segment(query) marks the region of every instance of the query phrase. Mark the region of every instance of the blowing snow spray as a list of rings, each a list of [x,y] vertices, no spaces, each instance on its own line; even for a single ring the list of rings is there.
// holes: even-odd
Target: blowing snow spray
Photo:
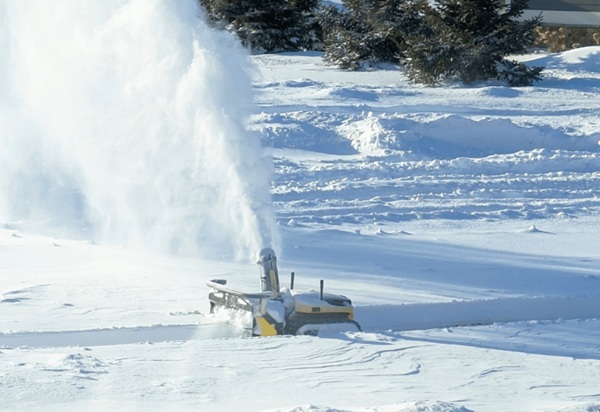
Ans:
[[[221,257],[249,258],[264,245],[274,245],[276,234],[270,196],[271,164],[263,152],[259,138],[245,130],[244,125],[252,100],[248,57],[231,35],[208,29],[194,0],[113,0],[62,0],[60,6],[44,0],[5,0],[0,7],[0,221],[19,221],[26,226],[75,230],[100,240],[170,252]]]

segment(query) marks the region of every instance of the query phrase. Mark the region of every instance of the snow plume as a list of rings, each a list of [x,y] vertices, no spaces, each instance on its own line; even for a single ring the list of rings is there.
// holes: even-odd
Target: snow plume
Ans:
[[[59,5],[45,0],[6,0],[0,6],[0,219],[89,230],[102,241],[179,253],[242,258],[251,257],[263,246],[274,246],[275,228],[270,195],[271,165],[260,144],[259,138],[246,131],[244,125],[252,100],[249,58],[235,40],[227,34],[206,27],[194,0],[177,1],[165,0],[62,0]]]

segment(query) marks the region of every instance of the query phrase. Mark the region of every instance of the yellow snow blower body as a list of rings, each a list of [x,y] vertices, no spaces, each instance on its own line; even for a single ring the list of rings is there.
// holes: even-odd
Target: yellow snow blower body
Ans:
[[[255,293],[245,293],[226,287],[227,281],[219,278],[206,283],[211,289],[209,296],[211,314],[218,308],[223,308],[247,311],[252,314],[252,336],[261,336],[292,335],[300,334],[317,335],[326,331],[361,331],[360,326],[354,319],[354,310],[351,300],[342,295],[323,293],[323,287],[324,283],[321,279],[319,291],[298,292],[293,289],[294,277],[293,272],[290,288],[280,288],[276,257],[273,249],[267,248],[260,251],[257,262],[260,267],[260,276],[262,291]]]

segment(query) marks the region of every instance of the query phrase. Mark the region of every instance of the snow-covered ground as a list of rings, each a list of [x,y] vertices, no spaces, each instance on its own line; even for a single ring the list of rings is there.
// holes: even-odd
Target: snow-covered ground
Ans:
[[[31,126],[31,120],[48,118],[48,114],[21,121],[17,101],[41,111],[52,99],[53,87],[42,100],[16,87],[0,95],[0,135],[3,161],[14,161],[0,174],[0,372],[0,411],[162,410],[319,412],[596,411],[600,409],[600,255],[598,246],[600,218],[600,46],[553,54],[536,53],[520,58],[546,67],[544,80],[533,87],[511,89],[500,84],[457,85],[429,88],[412,85],[394,68],[352,73],[325,66],[317,52],[251,56],[254,101],[246,126],[273,159],[272,193],[277,234],[248,234],[249,227],[271,227],[268,207],[256,205],[262,183],[253,181],[265,166],[239,155],[264,156],[250,143],[239,144],[239,138],[220,139],[217,150],[206,144],[170,146],[167,123],[128,125],[125,131],[150,148],[138,158],[134,150],[107,162],[117,172],[126,172],[127,184],[108,185],[85,145],[70,153],[83,159],[59,175],[62,189],[85,175],[68,210],[83,212],[80,202],[94,206],[90,188],[141,193],[146,185],[162,190],[178,202],[148,196],[108,215],[122,223],[140,208],[136,242],[124,246],[123,236],[99,238],[91,217],[73,234],[73,217],[60,226],[65,204],[51,188],[53,176],[13,169],[27,149],[8,134],[27,140],[33,129],[46,139],[54,136]],[[259,290],[258,267],[244,259],[233,260],[262,237],[275,242],[283,284],[294,270],[297,288],[317,288],[319,279],[325,279],[325,289],[351,297],[364,332],[311,337],[247,338],[239,327],[241,320],[208,314],[206,280],[226,277],[238,290]],[[219,83],[228,79],[200,64],[194,73],[221,93],[215,101],[192,81],[182,85],[201,94],[183,101],[199,103],[204,114],[232,123],[203,129],[211,133],[237,132],[235,116],[246,100]],[[203,237],[196,244],[213,252],[175,255],[138,241],[145,236],[166,236],[171,243],[201,228],[218,239],[216,246]],[[192,176],[210,189],[192,198],[194,211],[180,212],[188,190],[197,190],[194,181],[177,182],[190,166],[188,152],[205,149],[217,172],[208,180],[202,167]],[[129,97],[143,83],[141,100],[167,93],[165,59],[158,59],[159,79],[145,72],[126,90]],[[26,197],[28,210],[43,209],[43,193],[53,193],[50,217],[16,218],[5,211]],[[240,227],[248,214],[217,222],[201,220],[229,210],[231,201],[260,215],[259,224]],[[99,92],[96,75],[84,99],[71,89],[75,102],[91,102],[91,110],[99,110],[109,97]],[[169,162],[151,162],[143,177],[136,175],[140,161],[152,158],[162,145],[168,145]],[[100,33],[145,27],[117,22],[92,35],[94,47],[104,50]],[[35,197],[6,183],[24,176],[36,189]],[[238,61],[208,47],[198,60]],[[172,13],[170,23],[180,20],[186,9],[155,0]],[[149,212],[147,201],[165,201],[160,217]],[[110,113],[81,123],[123,120]],[[148,106],[143,113],[168,117],[169,111]],[[50,75],[37,65],[30,75],[57,76],[58,62]],[[184,56],[193,43],[177,32]],[[176,231],[140,230],[157,222]],[[133,2],[117,19],[140,13]],[[66,71],[70,78],[85,73],[86,65]],[[73,136],[87,129],[72,123],[67,131]],[[18,1],[0,11],[6,22]],[[98,204],[128,198],[115,193]],[[0,46],[10,45],[10,36],[0,36]],[[31,60],[39,50],[23,48]],[[171,43],[156,55],[173,53]],[[9,65],[2,65],[0,73],[11,74]],[[227,244],[241,251],[218,249]],[[176,111],[177,122],[188,113]],[[173,170],[179,158],[183,170]],[[96,157],[107,154],[101,145]],[[189,226],[194,217],[203,223]]]

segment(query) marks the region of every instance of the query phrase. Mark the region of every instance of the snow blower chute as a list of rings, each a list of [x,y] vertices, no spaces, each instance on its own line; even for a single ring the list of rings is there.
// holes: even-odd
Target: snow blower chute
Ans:
[[[354,321],[352,302],[346,296],[324,293],[323,289],[324,281],[320,280],[320,291],[297,292],[294,288],[294,273],[292,272],[290,288],[280,288],[277,264],[277,259],[273,250],[268,247],[260,251],[257,263],[260,268],[260,278],[262,291],[255,293],[245,293],[226,287],[227,282],[223,279],[215,279],[206,283],[211,289],[209,294],[210,310],[213,314],[217,308],[223,308],[243,310],[251,313],[253,322],[252,329],[253,336],[295,335],[316,335],[324,331],[360,331],[360,325]]]

